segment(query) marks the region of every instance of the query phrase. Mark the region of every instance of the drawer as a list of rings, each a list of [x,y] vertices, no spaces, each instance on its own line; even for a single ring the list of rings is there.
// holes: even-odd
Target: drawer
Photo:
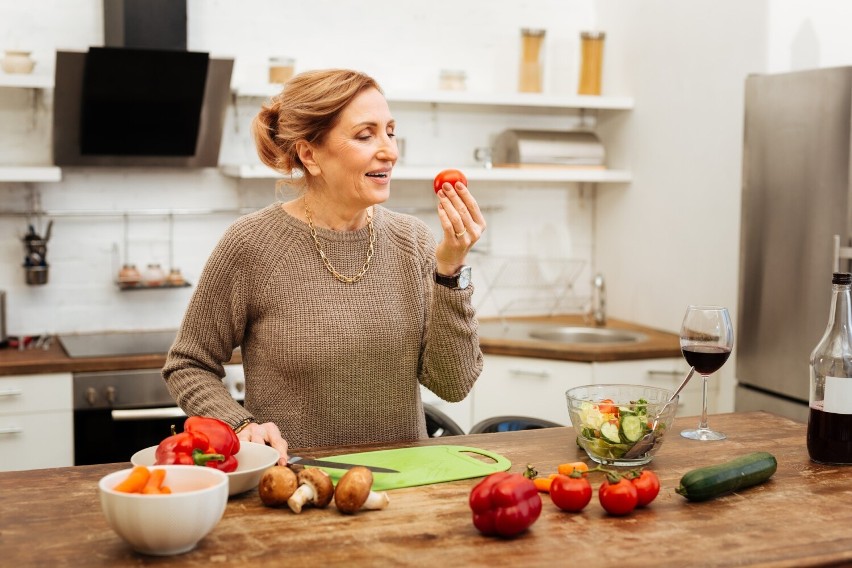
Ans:
[[[73,422],[73,411],[66,411],[0,416],[0,455],[4,456],[0,463],[0,471],[8,471],[72,466],[74,461]]]
[[[71,410],[73,405],[72,382],[72,375],[67,373],[25,375],[0,377],[0,416],[12,414],[59,410]]]

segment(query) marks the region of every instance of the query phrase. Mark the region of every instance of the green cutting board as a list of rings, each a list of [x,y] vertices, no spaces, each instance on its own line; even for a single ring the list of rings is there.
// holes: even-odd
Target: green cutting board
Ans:
[[[383,467],[397,470],[399,473],[374,473],[374,490],[385,490],[439,483],[485,476],[495,472],[508,470],[512,463],[501,455],[482,449],[470,447],[450,445],[436,445],[327,456],[318,459],[359,465]],[[346,471],[338,469],[320,468],[327,472],[336,483]],[[468,454],[476,454],[485,459],[475,457]]]

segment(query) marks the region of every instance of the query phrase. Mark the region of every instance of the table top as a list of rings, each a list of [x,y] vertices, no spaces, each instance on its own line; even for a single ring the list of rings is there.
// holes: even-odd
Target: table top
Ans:
[[[542,515],[529,531],[511,540],[481,536],[472,525],[467,496],[478,479],[392,490],[388,509],[346,516],[333,509],[306,509],[299,515],[262,506],[256,490],[231,498],[221,523],[190,553],[158,559],[136,554],[109,528],[100,508],[97,486],[100,477],[130,464],[114,464],[0,473],[0,547],[4,565],[95,565],[126,566],[152,563],[187,566],[234,565],[270,566],[317,565],[542,566],[546,565],[613,566],[809,566],[852,563],[852,507],[845,506],[852,483],[852,467],[818,465],[810,461],[805,447],[806,426],[771,414],[759,412],[711,415],[709,425],[728,434],[727,441],[696,442],[675,435],[667,438],[650,467],[663,483],[661,493],[651,505],[622,518],[606,515],[595,496],[602,474],[591,474],[595,497],[582,513],[560,512],[544,493]],[[558,464],[585,458],[570,427],[431,439],[409,444],[362,446],[359,450],[451,443],[482,448],[504,455],[514,463],[509,471],[521,472],[529,462],[542,473],[554,472]],[[768,451],[776,456],[779,470],[767,483],[704,503],[690,503],[674,491],[682,475],[694,468],[726,461],[753,451]],[[353,447],[298,452],[311,458],[353,451]],[[677,418],[673,431],[695,426],[696,418]]]

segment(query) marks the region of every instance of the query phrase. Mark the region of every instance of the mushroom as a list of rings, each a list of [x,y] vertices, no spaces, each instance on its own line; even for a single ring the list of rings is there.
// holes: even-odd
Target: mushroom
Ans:
[[[325,471],[314,468],[306,468],[298,474],[298,481],[299,485],[295,492],[287,499],[287,504],[294,513],[300,513],[303,507],[308,504],[312,505],[319,508],[324,508],[330,503],[334,494],[334,487],[330,477]]]
[[[296,490],[298,485],[296,474],[290,468],[278,465],[274,465],[266,470],[263,474],[258,486],[258,490],[260,498],[264,505],[271,506],[280,506],[284,505]]]
[[[383,509],[389,504],[389,498],[386,492],[378,492],[372,491],[373,476],[368,468],[361,466],[356,466],[347,471],[339,481],[335,491],[335,504],[340,513],[352,514],[361,509],[370,510]]]

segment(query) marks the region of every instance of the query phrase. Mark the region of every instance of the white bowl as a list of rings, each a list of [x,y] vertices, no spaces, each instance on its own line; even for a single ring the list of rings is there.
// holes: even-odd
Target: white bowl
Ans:
[[[121,470],[104,476],[99,482],[101,507],[112,529],[136,551],[141,553],[160,556],[180,554],[192,550],[218,523],[222,517],[228,501],[228,477],[223,472],[207,467],[189,467],[180,465],[154,466],[167,470],[163,484],[171,489],[171,494],[152,495],[114,491],[114,487],[127,478],[133,468]]]
[[[256,488],[264,471],[278,462],[280,455],[277,450],[264,444],[240,441],[240,450],[235,456],[239,464],[235,471],[226,474],[229,480],[229,495],[235,495]],[[154,466],[156,446],[152,446],[134,453],[131,457],[131,463],[137,465]]]

